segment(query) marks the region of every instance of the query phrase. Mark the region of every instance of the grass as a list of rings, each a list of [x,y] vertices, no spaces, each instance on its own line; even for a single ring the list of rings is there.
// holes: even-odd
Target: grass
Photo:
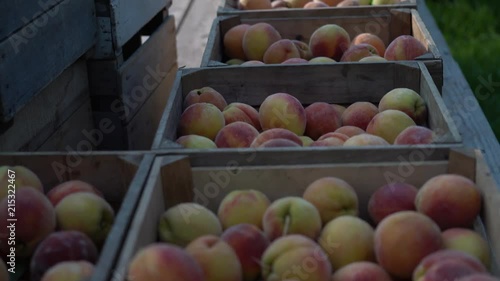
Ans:
[[[491,126],[495,133],[498,141],[500,137],[500,21],[498,17],[500,13],[500,2],[488,0],[427,0],[426,3],[431,11],[449,46],[453,56],[459,65],[476,97]],[[480,87],[483,81],[492,81],[491,87]]]

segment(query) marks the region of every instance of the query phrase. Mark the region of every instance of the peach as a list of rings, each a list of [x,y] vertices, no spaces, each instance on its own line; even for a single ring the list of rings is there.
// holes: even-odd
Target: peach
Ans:
[[[301,145],[299,145],[296,143],[290,140],[286,139],[281,139],[277,138],[279,139],[272,139],[265,142],[261,144],[258,148],[277,147],[301,147]]]
[[[389,145],[389,143],[384,139],[380,137],[374,135],[363,133],[349,138],[348,140],[344,142],[344,146],[374,146],[385,145]]]
[[[441,250],[444,246],[440,230],[437,224],[425,215],[412,211],[401,211],[388,216],[380,222],[375,231],[375,252],[378,263],[390,274],[398,278],[406,279],[412,277],[412,273],[419,264],[423,258],[437,251]]]
[[[334,59],[335,61],[339,61],[344,53],[349,47],[350,41],[350,37],[346,30],[338,25],[334,24],[327,24],[315,30],[311,36],[309,44],[310,49],[312,53],[313,57],[328,57]],[[334,7],[337,3],[335,5],[331,5],[327,2],[324,3]]]
[[[295,134],[288,130],[279,128],[274,128],[276,129],[270,129],[263,132],[258,135],[254,140],[250,146],[251,147],[255,148],[261,146],[261,145],[269,140],[274,139],[287,139],[292,141],[298,144],[298,145],[302,145],[302,142],[300,138]]]
[[[298,138],[300,138],[302,142],[302,146],[306,147],[311,145],[314,142],[310,137],[306,136],[301,136]]]
[[[191,242],[185,249],[198,263],[202,268],[204,275],[204,280],[209,281],[241,281],[243,277],[242,267],[238,259],[238,257],[230,245],[216,236],[210,235],[206,235],[198,238]]]
[[[420,56],[424,55],[428,52],[426,47],[418,40],[414,37],[410,35],[401,35],[395,39],[388,45],[385,53],[384,58],[390,61],[413,60]]]
[[[344,142],[344,141],[338,138],[330,137],[332,138],[327,138],[320,140],[315,141],[309,146],[314,147],[321,147],[328,146],[326,147],[335,146],[343,146]]]
[[[267,248],[262,257],[262,273],[263,279],[267,281],[278,280],[292,280],[315,281],[330,281],[332,269],[327,257],[323,250],[311,239],[301,235],[288,235],[277,239]]]
[[[86,278],[90,279],[94,271],[94,265],[87,261],[68,261],[59,263],[50,268],[42,277],[41,281],[82,281],[86,280]]]
[[[445,260],[440,262],[429,268],[423,277],[418,280],[421,281],[431,281],[452,280],[456,280],[462,277],[477,273],[472,267],[460,261],[456,260]]]
[[[184,109],[188,108],[191,105],[197,103],[207,103],[215,105],[221,112],[227,105],[227,103],[222,95],[211,87],[204,87],[199,89],[195,89],[189,92],[184,99]]]
[[[81,192],[85,192],[92,193],[101,197],[103,197],[102,192],[97,189],[92,185],[86,182],[78,180],[71,180],[62,183],[56,186],[48,192],[46,196],[51,202],[55,206],[63,199],[67,196],[71,194]]]
[[[350,137],[344,134],[336,132],[329,132],[319,137],[318,140],[323,140],[329,138],[337,138],[345,142],[346,141],[350,138]]]
[[[229,29],[224,35],[223,40],[224,52],[227,57],[234,59],[239,59],[243,61],[247,59],[243,49],[242,43],[244,35],[250,26],[249,24],[239,24]]]
[[[344,0],[314,0],[314,2],[323,2],[328,5],[328,6],[333,7],[337,6],[339,3],[343,1]]]
[[[341,58],[340,62],[356,62],[365,57],[373,56],[374,55],[378,55],[376,48],[369,44],[361,43],[360,44],[352,45],[347,49]]]
[[[162,214],[159,222],[158,231],[161,242],[173,243],[179,246],[184,247],[197,238],[204,235],[220,235],[222,232],[222,226],[217,216],[205,207],[196,203],[181,203],[171,207]]]
[[[296,97],[286,93],[276,93],[267,97],[262,103],[259,109],[259,119],[263,130],[266,130],[276,128],[281,128],[286,129],[298,135],[303,135],[305,131],[307,119],[305,109]]]
[[[98,258],[98,251],[95,245],[89,237],[82,233],[77,231],[59,231],[51,234],[39,244],[30,260],[30,280],[35,281],[39,281],[48,270],[57,264],[68,261],[86,261],[94,264]]]
[[[260,262],[262,255],[270,244],[269,240],[261,230],[255,226],[250,224],[238,224],[226,229],[221,236],[221,239],[230,245],[235,252],[242,267],[243,277],[243,281],[255,281],[260,275],[261,271]]]
[[[416,124],[421,125],[425,123],[427,119],[427,108],[425,102],[421,96],[416,92],[410,89],[406,88],[397,88],[390,91],[384,95],[380,101],[378,107],[380,113],[388,109],[392,109],[399,110],[405,113],[409,116],[414,120]]]
[[[336,7],[347,7],[356,6],[360,6],[360,4],[359,0],[343,0],[343,1],[339,3]]]
[[[328,5],[322,2],[308,2],[304,7],[305,9],[320,8],[325,8],[329,7]]]
[[[480,235],[476,232],[469,229],[461,228],[452,228],[447,230],[442,233],[445,248],[455,250],[462,251],[471,255],[479,259],[485,266],[487,269],[490,265],[490,261],[491,259],[489,249],[489,245],[485,239]]]
[[[318,211],[314,205],[300,197],[287,196],[276,200],[267,209],[263,217],[263,229],[272,242],[279,237],[290,234],[301,234],[315,240],[321,231],[321,217]]]
[[[79,231],[89,236],[98,247],[102,246],[114,223],[115,213],[112,207],[103,198],[91,193],[74,193],[64,198],[55,208],[58,228],[62,230],[72,230]]]
[[[330,58],[326,57],[325,57],[319,56],[321,57],[316,57],[309,60],[309,63],[315,63],[319,64],[328,63],[335,63],[336,61]]]
[[[0,260],[0,281],[9,281],[9,273],[7,269],[6,265],[3,260]]]
[[[375,115],[366,128],[366,132],[380,137],[384,139],[391,144],[393,144],[396,138],[402,131],[411,126],[415,126],[416,125],[412,118],[403,112],[398,110],[389,109]]]
[[[415,186],[405,183],[394,182],[384,185],[377,189],[371,196],[368,202],[368,213],[375,224],[379,223],[386,217],[394,213],[401,211],[415,211],[416,208],[414,203],[418,190]]]
[[[301,41],[297,40],[292,40],[300,54],[300,58],[307,60],[309,60],[312,58],[312,54],[309,48],[309,45]],[[309,2],[312,3],[314,2]]]
[[[341,117],[343,113],[346,109],[346,107],[338,104],[331,104],[334,108],[339,116],[341,119]]]
[[[348,136],[349,138],[351,137],[365,133],[365,131],[359,127],[346,125],[347,126],[343,126],[334,131],[335,133],[339,133]]]
[[[385,53],[386,47],[384,43],[381,38],[376,35],[369,33],[362,33],[360,34],[359,34],[353,38],[352,43],[354,45],[363,44],[367,44],[372,45],[376,49],[379,56],[383,56]]]
[[[202,136],[194,135],[184,135],[186,136],[182,136],[176,140],[176,144],[177,143],[181,145],[185,148],[200,149],[213,149],[217,148],[217,145],[210,139]]]
[[[434,142],[437,138],[434,132],[428,128],[421,126],[410,126],[401,132],[396,138],[393,144],[400,145],[409,145],[426,144],[430,144]]]
[[[361,261],[349,264],[341,268],[333,274],[331,281],[363,281],[367,280],[376,281],[392,281],[391,277],[388,274],[384,269],[377,264],[372,262]]]
[[[54,208],[50,201],[37,189],[25,187],[17,190],[14,199],[9,195],[0,202],[0,251],[3,257],[10,259],[13,254],[18,258],[23,258],[30,257],[40,242],[56,229],[56,218]],[[10,219],[15,219],[18,221],[7,221]],[[15,237],[11,238],[13,233],[15,233]],[[15,252],[11,249],[15,248]]]
[[[223,110],[223,114],[225,119],[225,124],[227,125],[234,122],[239,121],[245,122],[250,124],[260,131],[261,129],[259,117],[259,114],[257,110],[251,106],[243,103],[235,102],[230,104]]]
[[[251,60],[247,61],[241,64],[241,66],[256,66],[265,65],[262,61],[254,60]]]
[[[42,184],[40,180],[36,174],[26,167],[22,166],[0,166],[0,201],[9,194],[9,190],[13,190],[13,188],[9,188],[9,185],[15,185],[15,190],[17,191],[25,187],[30,187],[34,188],[44,194],[44,189]]]
[[[323,225],[326,225],[330,221],[340,216],[347,215],[358,216],[358,198],[356,193],[352,186],[342,179],[334,177],[325,177],[317,180],[308,185],[303,195],[303,198],[315,206],[319,211]]]
[[[481,208],[481,195],[474,182],[464,176],[452,174],[446,174],[433,177],[426,182],[420,189],[416,196],[415,203],[417,210],[433,219],[443,230],[458,227],[470,227],[478,215]]]
[[[303,8],[307,3],[311,1],[312,0],[284,0],[289,3],[291,9],[292,8]]]
[[[291,5],[287,2],[283,0],[274,0],[276,1],[272,1],[271,4],[273,9],[284,8],[291,8]]]
[[[343,126],[354,126],[359,128],[365,130],[370,122],[379,112],[378,108],[373,104],[369,102],[355,102],[347,107],[343,113],[341,118]]]
[[[253,141],[260,133],[251,125],[244,122],[238,121],[229,124],[222,128],[218,133],[215,139],[215,143],[218,148],[243,148],[250,147],[250,145]]]
[[[215,105],[207,103],[195,103],[187,108],[182,114],[178,126],[179,135],[181,136],[194,134],[206,137],[214,141],[217,134],[225,125],[225,121],[224,116],[220,110]]]
[[[337,114],[335,110],[330,104],[322,102],[316,102],[311,104],[305,108],[306,118],[307,119],[306,124],[305,135],[306,135],[313,139],[317,139],[321,136],[327,133],[334,131],[341,126],[341,121]]]
[[[292,58],[288,59],[282,62],[281,64],[300,64],[309,63],[308,60],[301,58]]]
[[[283,62],[290,58],[300,58],[300,53],[296,46],[291,40],[287,39],[281,39],[272,44],[266,51],[263,58],[263,62],[267,64],[278,64]]]
[[[194,281],[205,281],[203,270],[196,260],[183,249],[174,245],[163,243],[153,243],[141,249],[135,254],[130,263],[127,274],[127,280],[134,280],[141,281],[145,280],[150,281],[173,280]]]
[[[359,60],[359,62],[367,63],[380,62],[386,62],[388,61],[384,58],[380,56],[373,55],[371,56],[365,57]]]
[[[476,273],[469,275],[456,279],[456,281],[500,281],[500,279],[491,275],[483,273]]]
[[[218,217],[224,229],[226,229],[232,226],[242,223],[252,224],[262,229],[262,219],[265,212],[271,203],[267,196],[263,193],[257,190],[249,189],[251,190],[236,190],[232,191],[225,196],[221,202],[218,209]]]
[[[252,60],[263,61],[263,58],[266,51],[272,44],[282,39],[278,31],[271,25],[267,23],[256,23],[248,28],[244,35],[242,43],[243,49],[246,56],[248,60]]]
[[[271,0],[239,0],[239,5],[238,7],[243,10],[251,10],[266,9],[270,9],[272,8],[271,4]]]
[[[244,63],[246,61],[239,59],[229,59],[231,60],[227,60],[225,63],[228,65],[240,65]]]
[[[357,217],[349,215],[344,215],[336,218],[327,223],[324,227],[319,238],[319,243],[328,256],[333,269],[336,270],[351,263],[362,261],[375,261],[374,246],[374,230],[368,223]]]

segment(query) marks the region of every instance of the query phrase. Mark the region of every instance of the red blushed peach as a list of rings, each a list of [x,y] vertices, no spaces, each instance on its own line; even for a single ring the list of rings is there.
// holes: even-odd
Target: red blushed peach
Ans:
[[[331,132],[327,133],[318,138],[318,140],[323,140],[329,138],[337,138],[345,142],[346,141],[349,139],[349,136],[346,135],[341,133],[335,132]]]
[[[384,55],[384,58],[391,61],[410,60],[414,60],[414,59],[427,53],[427,48],[419,41],[414,37],[410,35],[401,35],[392,41],[388,46]]]
[[[79,281],[86,280],[86,278],[90,279],[94,271],[94,265],[86,261],[71,261],[67,262],[62,262],[55,265],[48,270],[44,275],[40,281]]]
[[[16,191],[15,200],[8,196],[3,199],[0,203],[0,251],[4,257],[11,253],[11,248],[15,247],[15,256],[19,258],[30,257],[39,243],[55,230],[56,224],[56,217],[53,205],[40,191],[33,188],[26,187]],[[13,213],[18,223],[7,221],[12,218]],[[15,245],[12,245],[12,233],[15,233]]]
[[[456,281],[500,281],[500,279],[491,275],[487,274],[480,274],[477,273],[469,275],[456,279]]]
[[[345,140],[344,146],[375,146],[386,145],[390,145],[387,141],[380,137],[373,135],[364,133],[362,134],[356,135],[352,137],[350,137],[346,142]]]
[[[312,143],[311,143],[310,147],[314,147],[335,146],[343,146],[344,142],[344,141],[338,138],[330,137],[332,138],[327,138],[320,140],[315,141]]]
[[[353,46],[354,45],[363,44],[367,44],[372,45],[376,49],[379,56],[383,56],[385,54],[386,48],[386,47],[382,39],[376,35],[369,33],[360,33],[362,34],[358,34],[352,41]]]
[[[370,134],[376,135],[384,139],[389,143],[393,144],[396,138],[402,131],[411,126],[415,126],[416,125],[412,118],[411,118],[406,114],[402,111],[389,109],[379,113],[372,118],[365,131]]]
[[[223,113],[225,120],[225,124],[227,125],[236,121],[240,121],[248,123],[252,125],[260,132],[261,128],[259,117],[259,114],[257,110],[249,105],[241,103],[235,102],[230,104],[224,109]]]
[[[481,194],[473,181],[460,175],[448,174],[434,177],[428,180],[420,189],[416,197],[415,204],[418,211],[430,217],[444,230],[457,227],[470,227],[478,215],[481,208]]]
[[[230,245],[233,249],[238,257],[239,260],[242,267],[243,277],[243,281],[255,281],[260,275],[261,271],[260,262],[262,255],[269,245],[270,241],[262,231],[254,225],[248,224],[239,224],[231,227],[224,231],[221,237],[221,239]]]
[[[217,145],[211,140],[205,137],[196,135],[186,135],[177,139],[176,142],[185,148],[200,149],[213,149],[217,148]]]
[[[271,4],[271,0],[239,0],[239,4],[238,7],[243,10],[251,10],[266,9],[270,9],[272,8]]]
[[[412,276],[413,280],[421,280],[431,268],[445,261],[456,261],[467,266],[471,268],[475,271],[479,273],[486,273],[487,271],[483,264],[476,258],[470,255],[460,251],[446,249],[442,249],[431,254],[427,256],[422,260],[414,271]]]
[[[87,192],[92,193],[99,196],[103,198],[103,194],[97,189],[89,183],[78,180],[72,180],[61,183],[52,189],[47,193],[47,197],[51,202],[55,206],[65,197],[73,193],[82,192]]]
[[[215,139],[215,143],[218,148],[243,148],[250,147],[250,145],[253,141],[260,133],[251,125],[247,123],[238,121],[225,126],[219,131]]]
[[[259,109],[259,119],[263,130],[266,130],[276,128],[281,128],[286,129],[298,135],[303,135],[305,131],[307,122],[306,113],[304,108],[298,99],[291,95],[286,93],[277,93],[269,96],[263,101]]]
[[[256,190],[235,190],[226,195],[219,205],[218,216],[224,229],[226,229],[237,224],[246,223],[254,225],[262,229],[262,219],[265,212],[271,203],[267,196],[261,192]]]
[[[423,258],[437,251],[441,250],[444,246],[440,229],[431,219],[424,215],[413,211],[402,211],[397,213],[390,215],[380,222],[375,231],[375,252],[378,263],[390,274],[398,278],[407,279],[411,277],[413,272]]]
[[[361,59],[367,57],[375,55],[379,55],[376,49],[372,45],[361,43],[362,44],[353,45],[347,50],[345,52],[341,58],[340,62],[357,62]]]
[[[22,166],[0,166],[0,201],[7,196],[9,188],[11,190],[13,189],[8,186],[13,184],[11,182],[15,183],[16,190],[20,190],[21,188],[28,187],[34,188],[44,194],[44,189],[42,184],[40,180],[36,174],[26,167]],[[15,178],[15,181],[12,179]]]
[[[453,228],[447,230],[442,233],[444,242],[447,249],[451,249],[455,250],[462,251],[471,255],[479,259],[485,266],[487,269],[490,265],[490,259],[491,261],[489,246],[487,241],[478,233],[472,230],[464,228]]]
[[[370,262],[360,261],[362,262],[355,262],[347,265],[334,272],[331,281],[363,281],[367,280],[374,281],[392,281],[391,277],[388,274],[385,270],[376,263]]]
[[[342,115],[342,126],[354,126],[366,131],[368,125],[375,115],[379,114],[378,108],[373,104],[369,102],[355,102],[346,108]]]
[[[472,267],[462,262],[455,260],[447,260],[439,262],[430,268],[428,270],[423,277],[418,280],[425,281],[432,281],[453,280],[476,273],[478,273]]]
[[[217,134],[225,125],[224,117],[221,111],[214,105],[207,103],[195,103],[187,108],[182,114],[178,126],[179,135],[181,136],[194,134],[206,137],[214,141]]]
[[[261,144],[258,148],[262,148],[279,147],[301,147],[301,145],[299,145],[296,143],[290,140],[286,139],[281,139],[277,138],[279,139],[272,139],[265,142]]]
[[[305,59],[301,58],[291,58],[289,59],[288,59],[282,62],[281,64],[302,64],[309,63],[309,61]]]
[[[263,132],[258,135],[254,140],[250,146],[251,147],[255,148],[260,146],[264,143],[272,139],[285,139],[290,140],[294,142],[300,146],[302,143],[301,139],[295,134],[288,130],[279,128],[274,128],[276,129],[270,129]]]
[[[436,136],[433,131],[428,128],[421,126],[410,126],[402,131],[395,139],[394,144],[399,145],[409,145],[426,144],[430,144],[434,142],[437,137]]]
[[[264,54],[263,58],[263,62],[267,64],[278,64],[283,62],[291,58],[300,58],[300,53],[296,46],[291,40],[287,39],[281,39],[270,45]]]
[[[307,120],[306,125],[305,134],[315,140],[326,133],[333,132],[341,126],[341,121],[337,114],[335,110],[330,104],[322,102],[316,102],[306,107],[305,110]]]
[[[309,45],[301,41],[297,40],[292,40],[299,52],[300,56],[300,58],[307,60],[309,60],[312,58],[312,54],[309,48]]]
[[[310,49],[312,53],[313,57],[328,57],[334,59],[335,61],[339,61],[344,53],[349,47],[350,43],[350,37],[346,30],[338,25],[334,24],[327,24],[315,30],[311,36],[309,44]],[[327,4],[334,7],[337,3],[334,5]]]
[[[372,220],[377,224],[386,217],[394,213],[401,211],[415,211],[416,208],[414,203],[418,189],[412,185],[405,183],[391,183],[378,188],[371,196],[368,203],[368,212]]]
[[[348,136],[349,138],[351,137],[365,133],[365,131],[364,130],[360,128],[355,126],[351,126],[347,125],[348,126],[343,126],[339,128],[335,131],[335,133],[339,133]]]
[[[322,8],[326,8],[330,7],[326,4],[322,2],[311,2],[307,3],[304,7],[305,9]]]
[[[184,109],[188,108],[191,105],[197,103],[209,103],[215,105],[221,112],[227,105],[227,103],[222,95],[211,87],[204,87],[199,89],[195,89],[189,92],[186,96],[184,100]]]
[[[140,281],[144,280],[153,281],[169,280],[204,281],[204,275],[201,267],[196,260],[183,249],[177,246],[163,243],[154,243],[143,248],[138,251],[133,258],[129,266],[127,274],[127,280],[135,280]]]
[[[248,60],[252,60],[263,61],[263,58],[266,51],[271,45],[282,38],[278,31],[270,24],[261,22],[254,24],[248,28],[244,35],[242,43],[243,49],[246,56]]]
[[[246,57],[242,45],[243,36],[250,26],[249,24],[242,24],[235,26],[230,29],[224,34],[223,41],[224,51],[227,57],[235,59],[246,60]]]

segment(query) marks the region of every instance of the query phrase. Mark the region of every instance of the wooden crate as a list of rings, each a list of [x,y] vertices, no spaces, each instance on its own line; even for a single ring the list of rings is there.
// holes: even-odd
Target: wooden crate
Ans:
[[[301,196],[308,185],[319,178],[330,176],[342,178],[353,186],[358,194],[361,218],[368,219],[367,204],[372,193],[379,187],[388,183],[388,178],[408,183],[420,187],[429,179],[440,174],[451,173],[461,174],[475,181],[484,198],[483,210],[476,229],[488,239],[494,257],[500,257],[500,241],[496,238],[500,236],[500,225],[497,218],[500,204],[500,196],[499,191],[479,151],[465,152],[451,151],[449,160],[417,162],[406,167],[404,163],[397,161],[349,164],[303,164],[299,161],[293,161],[274,166],[250,167],[246,166],[230,167],[225,166],[213,167],[194,166],[190,162],[190,158],[182,155],[157,157],[153,166],[131,226],[124,244],[115,270],[120,277],[117,281],[124,280],[130,262],[135,254],[142,248],[157,241],[157,228],[160,216],[170,207],[183,202],[196,202],[215,212],[223,198],[233,190],[256,189],[267,195],[271,201],[287,196]],[[493,273],[500,277],[498,260],[493,259]]]
[[[94,114],[95,128],[99,127],[103,119],[110,120],[120,130],[115,130],[106,141],[100,144],[99,148],[109,150],[132,149],[149,149],[151,144],[172,84],[177,68],[177,58],[175,34],[175,22],[173,16],[166,16],[161,22],[150,34],[149,38],[136,49],[134,53],[123,62],[119,59],[107,60],[92,60],[88,62],[90,85],[90,92]]]
[[[281,34],[282,38],[295,39],[308,43],[313,32],[318,28],[326,24],[337,24],[345,29],[353,39],[357,34],[367,32],[372,33],[380,37],[387,46],[392,40],[401,35],[412,35],[426,46],[429,53],[417,59],[425,63],[440,92],[443,84],[443,65],[441,55],[418,12],[413,9],[394,9],[383,7],[378,7],[367,10],[345,10],[341,9],[327,10],[318,9],[314,10],[298,10],[293,12],[283,11],[274,11],[267,14],[247,12],[232,16],[217,17],[214,21],[212,27],[203,56],[201,66],[221,66],[221,62],[229,60],[224,54],[223,37],[229,29],[239,24],[252,24],[263,22],[271,24]]]
[[[3,1],[0,15],[0,123],[9,122],[20,109],[38,94],[67,68],[88,51],[95,44],[95,40],[97,27],[95,17],[95,6],[92,0],[54,0],[50,1]]]
[[[0,153],[0,164],[12,166],[19,165],[27,167],[40,177],[46,193],[58,184],[70,180],[80,180],[91,183],[102,192],[105,198],[115,210],[115,220],[112,228],[105,243],[100,251],[100,256],[96,266],[94,276],[91,280],[112,280],[110,279],[101,279],[112,274],[112,268],[126,234],[140,197],[154,159],[153,155],[145,153],[122,153],[117,154],[95,152],[91,154],[78,153]],[[22,266],[18,264],[16,272],[21,270]],[[28,279],[16,279],[20,280],[30,280]]]
[[[460,146],[461,138],[427,70],[422,62],[404,63],[356,64],[342,63],[323,65],[306,65],[300,66],[272,65],[242,68],[237,66],[219,68],[189,69],[180,70],[172,90],[153,145],[153,149],[178,154],[187,154],[205,165],[220,165],[232,160],[240,161],[253,165],[270,165],[297,158],[316,162],[318,158],[327,161],[375,161],[365,156],[373,147],[361,147],[354,149],[343,147],[315,147],[255,149],[245,148],[185,149],[176,143],[178,123],[182,112],[183,98],[189,91],[206,86],[210,86],[221,93],[228,103],[239,102],[258,107],[266,97],[274,93],[283,92],[293,95],[306,106],[315,102],[323,102],[347,105],[357,101],[368,101],[377,104],[383,95],[394,88],[405,87],[418,91],[426,102],[429,114],[428,126],[441,136],[436,144],[421,146],[431,149],[439,155],[435,150],[452,146]],[[415,147],[407,145],[392,145],[385,147],[381,146],[375,147],[384,153],[390,151],[395,155],[412,153]],[[327,151],[336,151],[328,156],[323,153]],[[251,161],[245,160],[252,154]]]

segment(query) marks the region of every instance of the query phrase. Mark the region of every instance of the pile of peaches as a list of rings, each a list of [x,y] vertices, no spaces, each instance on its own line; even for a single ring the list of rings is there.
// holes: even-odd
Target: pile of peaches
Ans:
[[[424,126],[427,120],[427,106],[421,96],[416,92],[407,88],[397,88],[390,91],[383,96],[378,105],[368,102],[355,102],[346,108],[340,105],[316,102],[304,107],[298,99],[288,93],[276,93],[269,96],[263,101],[258,110],[249,105],[236,102],[228,105],[223,96],[213,88],[204,87],[189,92],[184,101],[184,109],[178,124],[178,138],[176,142],[184,148],[202,149],[225,148],[247,148],[325,146],[353,146],[386,145],[394,144],[399,145],[429,144],[439,141],[440,135]]]
[[[103,196],[102,192],[88,183],[77,180],[72,180],[61,183],[45,193],[44,186],[37,175],[24,166],[0,166],[0,252],[4,261],[0,263],[0,280],[9,280],[8,272],[19,273],[22,260],[29,261],[28,281],[55,281],[82,280],[91,276],[94,271],[94,265],[98,259],[99,252],[113,224],[115,214],[113,209]],[[11,190],[7,185],[15,185],[15,195]],[[17,221],[7,221],[13,218]]]
[[[344,28],[335,24],[327,24],[320,27],[313,32],[308,42],[283,38],[273,26],[265,22],[250,24],[242,24],[234,26],[225,33],[223,39],[224,53],[229,59],[225,64],[232,65],[292,64],[303,63],[363,62],[379,62],[390,61],[413,60],[427,53],[427,48],[421,42],[411,35],[402,35],[396,38],[387,46],[377,35],[369,33],[361,33],[352,38]]]
[[[487,241],[471,228],[480,211],[482,203],[481,193],[472,181],[462,176],[453,174],[443,174],[430,179],[419,188],[407,183],[395,182],[379,187],[369,197],[367,209],[370,220],[360,219],[360,201],[355,188],[341,178],[333,177],[320,178],[306,186],[302,196],[286,196],[272,201],[259,190],[234,190],[225,195],[218,207],[217,214],[198,203],[182,203],[172,206],[163,213],[158,224],[158,241],[139,250],[131,260],[128,270],[128,280],[143,281],[177,280],[192,281],[283,281],[287,280],[314,281],[386,281],[397,280],[430,281],[499,281],[489,273],[491,258]]]
[[[306,9],[315,8],[342,7],[356,6],[373,5],[382,5],[403,3],[408,1],[400,0],[238,0],[238,8],[242,10],[274,9],[304,8]]]

